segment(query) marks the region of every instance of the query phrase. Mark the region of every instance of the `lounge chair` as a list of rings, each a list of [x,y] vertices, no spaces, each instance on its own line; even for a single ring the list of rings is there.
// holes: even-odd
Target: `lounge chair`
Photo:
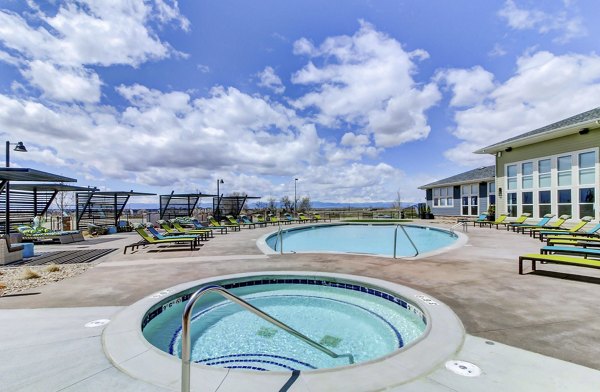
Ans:
[[[257,219],[257,221],[255,222],[251,221],[246,215],[241,215],[240,218],[243,224],[251,224],[260,227],[266,227],[267,225],[267,223],[263,221],[262,222]]]
[[[512,222],[508,222],[504,221],[497,224],[497,229],[499,225],[504,225],[508,231],[511,225],[514,225],[523,224],[530,216],[532,214],[526,213],[524,213],[518,218],[514,221]]]
[[[157,222],[161,228],[165,231],[165,236],[169,236],[192,235],[199,235],[203,237],[203,239],[208,239],[209,233],[205,230],[198,230],[182,231],[176,228],[171,228],[168,222],[162,220],[157,221]]]
[[[529,233],[531,237],[532,235],[532,230],[544,230],[551,229],[549,230],[556,229],[561,229],[561,226],[572,216],[568,215],[561,215],[556,221],[551,224],[545,224],[541,226],[537,227],[530,227],[522,226],[516,229],[518,233],[519,229],[523,235]]]
[[[321,221],[326,221],[331,222],[331,218],[322,218],[320,214],[314,213],[316,214],[313,214],[314,219],[318,222]]]
[[[584,247],[600,246],[600,237],[594,236],[569,236],[571,237],[563,236],[558,236],[555,238],[547,238],[547,245],[553,246],[556,245],[572,245]]]
[[[505,221],[508,216],[507,214],[501,214],[495,221],[491,221],[479,222],[480,227],[484,226],[485,225],[489,225],[490,228],[495,225],[497,229],[499,224],[504,224],[503,222]]]
[[[567,234],[567,235],[571,234],[575,234],[592,220],[592,217],[585,217],[581,219],[582,220],[569,230],[554,228],[534,229],[529,233],[535,238],[539,238],[542,242],[546,236],[554,235]]]
[[[240,231],[240,227],[239,224],[234,225],[228,224],[222,224],[217,221],[214,217],[210,216],[209,215],[208,219],[210,226],[208,227],[225,227],[230,228],[234,231]]]
[[[141,245],[160,245],[164,244],[169,245],[173,245],[190,244],[190,250],[196,249],[196,238],[177,238],[177,237],[165,239],[157,239],[150,235],[142,226],[139,226],[134,229],[142,238],[142,241],[137,243],[126,246],[124,250],[124,255],[128,247],[134,249],[134,247],[138,247]]]
[[[542,263],[560,264],[593,268],[600,268],[600,260],[583,258],[570,256],[541,254],[526,254],[519,257],[519,274],[523,275],[523,262],[526,260],[530,260],[532,264],[532,270],[536,272],[536,262],[539,261]]]
[[[488,220],[488,215],[487,213],[483,213],[478,216],[478,217],[473,223],[474,228],[478,223],[487,222]],[[481,228],[481,225],[480,226]]]
[[[150,224],[151,225],[146,226],[146,230],[157,239],[161,240],[162,239],[172,239],[191,238],[196,239],[196,243],[198,244],[200,240],[205,240],[206,238],[202,236],[198,235],[193,235],[183,234],[183,233],[179,235],[177,234],[168,235],[164,235],[160,233]],[[164,233],[167,234],[169,233]]]
[[[214,237],[213,234],[212,230],[208,228],[200,229],[192,229],[183,227],[180,223],[175,220],[171,222],[173,225],[174,229],[181,233],[182,234],[193,234],[200,235],[208,239],[208,237]]]
[[[255,215],[257,222],[257,223],[262,224],[266,227],[268,224],[275,225],[276,223],[269,220],[268,221],[266,220],[265,219],[263,215]]]
[[[284,214],[284,219],[290,222],[300,222],[300,220],[296,218],[294,218],[291,214],[287,213]]]
[[[284,220],[282,220],[277,217],[273,215],[270,215],[269,217],[271,222],[275,225],[284,224],[291,224],[292,222],[286,219]]]
[[[298,213],[298,218],[300,222],[312,222],[313,220],[312,218],[308,217],[303,213]]]
[[[518,224],[514,223],[507,226],[507,231],[510,227],[511,230],[519,232],[522,228],[529,228],[542,227],[546,225],[551,219],[554,215],[552,214],[546,214],[542,219],[535,224],[528,224],[522,223]]]
[[[580,239],[585,240],[591,238],[600,238],[598,233],[600,230],[600,224],[598,224],[591,229],[585,232],[565,233],[558,233],[554,232],[545,236],[546,241],[552,240],[560,240],[564,239],[567,240]]]
[[[74,242],[84,241],[84,238],[81,232],[77,230],[69,231],[58,231],[47,229],[42,227],[32,228],[31,226],[24,225],[16,227],[17,231],[22,234],[22,242],[31,242],[39,244],[48,243],[55,243],[66,244]]]
[[[231,215],[227,215],[226,218],[230,225],[237,225],[240,227],[245,227],[253,229],[256,228],[256,224],[248,220],[250,222],[248,223],[243,222],[245,221],[241,221],[241,222],[237,220]]]
[[[218,230],[220,234],[227,234],[227,227],[209,227],[205,226],[200,222],[196,219],[194,218],[190,220],[190,223],[197,229],[208,229],[213,231],[213,232]]]
[[[578,255],[587,258],[590,256],[597,258],[600,258],[600,249],[569,246],[545,246],[540,249],[540,254],[557,254]]]

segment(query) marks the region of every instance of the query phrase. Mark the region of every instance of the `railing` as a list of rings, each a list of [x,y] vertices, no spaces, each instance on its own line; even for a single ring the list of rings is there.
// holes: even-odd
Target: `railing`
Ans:
[[[469,231],[468,230],[468,222],[466,221],[461,221],[450,227],[450,231],[454,232],[456,228],[462,227],[462,231],[465,232]]]
[[[354,364],[354,358],[352,354],[338,354],[334,352],[284,323],[266,313],[220,286],[216,285],[209,285],[201,288],[192,295],[185,307],[182,317],[182,371],[181,392],[190,392],[190,368],[191,358],[190,321],[194,305],[204,294],[212,292],[218,293],[227,299],[245,308],[259,317],[282,329],[306,343],[333,358],[347,358],[350,364]]]
[[[394,243],[393,255],[393,259],[397,258],[396,256],[397,236],[397,232],[399,227],[402,229],[406,237],[409,241],[415,250],[415,254],[413,257],[417,256],[419,253],[419,251],[415,244],[404,228],[403,225],[396,225],[396,227],[394,231],[394,238],[393,245]]]

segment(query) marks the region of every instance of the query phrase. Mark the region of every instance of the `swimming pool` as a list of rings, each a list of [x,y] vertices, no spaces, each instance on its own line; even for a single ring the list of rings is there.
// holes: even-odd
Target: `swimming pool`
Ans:
[[[163,339],[177,334],[177,327],[167,327],[161,344],[169,343],[161,350],[144,336],[164,322],[170,324],[160,314],[181,305],[200,287],[217,283],[242,286],[242,282],[256,282],[260,276],[261,285],[271,285],[273,280],[283,280],[282,290],[293,290],[298,283],[285,282],[291,278],[310,281],[323,288],[322,292],[343,291],[352,296],[363,288],[372,292],[364,294],[376,298],[374,307],[389,308],[380,314],[397,329],[396,323],[387,311],[399,307],[413,313],[417,333],[423,326],[419,321],[426,323],[424,331],[411,342],[410,333],[400,332],[404,343],[401,349],[392,328],[376,316],[362,322],[361,330],[375,329],[381,336],[382,346],[395,347],[392,351],[372,359],[366,359],[371,349],[352,348],[365,361],[351,365],[342,359],[340,366],[307,370],[293,361],[261,357],[265,362],[238,362],[243,356],[233,358],[236,362],[225,362],[233,359],[222,358],[213,360],[222,364],[191,363],[191,387],[209,391],[234,390],[280,390],[293,377],[299,385],[310,385],[310,391],[348,390],[352,391],[385,389],[428,374],[436,367],[453,357],[463,344],[465,332],[461,322],[448,306],[424,293],[395,283],[367,277],[334,273],[305,271],[265,271],[213,277],[185,283],[156,292],[123,309],[104,329],[102,337],[104,351],[112,364],[131,377],[170,390],[178,390],[181,384],[182,362],[178,356],[169,354],[170,339]],[[326,334],[312,335],[336,352],[349,341],[362,341],[329,328]],[[270,325],[263,329],[258,324],[253,329],[255,337],[270,341],[284,337],[283,331],[272,332]],[[351,317],[344,322],[352,328],[357,320],[363,320],[368,311],[344,304]],[[334,298],[329,297],[319,303],[321,324],[328,319],[322,316],[325,311],[328,315],[338,307],[329,304]],[[247,349],[247,345],[238,338],[221,341],[220,345]],[[211,294],[205,296],[209,307],[222,301],[220,297],[210,299]],[[227,317],[241,317],[225,307],[219,307]],[[318,323],[303,319],[305,324],[320,332]],[[302,370],[296,374],[279,365],[283,365]],[[232,288],[253,291],[254,284],[246,287]],[[307,320],[312,313],[304,311],[301,316]],[[233,366],[251,366],[269,371],[239,367]],[[318,368],[319,361],[306,363]],[[280,352],[274,355],[291,357]],[[326,286],[315,282],[329,282]],[[268,297],[260,300],[269,302]]]
[[[267,236],[263,240],[273,252],[291,252],[295,253],[308,252],[320,252],[351,253],[403,257],[409,257],[430,252],[451,246],[456,243],[458,236],[452,232],[431,227],[411,225],[355,224],[333,224],[329,225],[315,225],[285,229]]]
[[[412,343],[422,336],[426,328],[426,317],[421,309],[400,296],[376,288],[345,280],[294,275],[281,276],[260,276],[216,283],[255,306],[338,354],[351,354],[355,363],[364,362],[385,356]],[[208,294],[197,302],[191,323],[192,361],[203,365],[262,371],[305,371],[349,365],[348,357],[333,358],[260,318],[238,305],[215,294]],[[187,294],[151,308],[142,323],[144,336],[156,347],[175,356],[181,357],[181,316],[188,296]]]

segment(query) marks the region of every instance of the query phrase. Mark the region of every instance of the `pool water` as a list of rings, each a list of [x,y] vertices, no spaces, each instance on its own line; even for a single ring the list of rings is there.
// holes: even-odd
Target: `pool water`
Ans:
[[[352,353],[356,363],[367,361],[384,356],[419,338],[424,332],[426,327],[425,318],[420,310],[400,298],[380,291],[351,284],[321,283],[316,284],[262,284],[228,289],[264,311],[339,354]],[[192,361],[211,366],[249,369],[259,371],[277,371],[308,370],[346,366],[350,363],[347,358],[332,358],[253,314],[236,304],[223,300],[221,296],[211,293],[200,299],[196,305],[191,325]],[[181,356],[181,316],[185,302],[176,300],[144,326],[143,335],[155,346],[174,355]]]
[[[266,239],[266,244],[274,250],[279,252],[283,243],[283,252],[329,252],[370,254],[392,256],[394,252],[394,235],[396,239],[396,257],[416,256],[415,246],[420,254],[425,253],[451,245],[456,241],[457,237],[454,233],[429,227],[403,225],[406,233],[399,226],[398,230],[395,225],[340,224],[342,225],[320,225],[282,230],[282,241],[276,233]],[[415,245],[414,247],[406,236],[408,235]]]

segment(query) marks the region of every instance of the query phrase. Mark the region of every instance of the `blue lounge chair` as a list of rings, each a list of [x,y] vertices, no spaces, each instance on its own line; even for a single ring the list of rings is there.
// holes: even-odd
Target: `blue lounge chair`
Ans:
[[[551,219],[554,215],[552,214],[546,214],[538,223],[534,224],[530,224],[520,223],[521,224],[514,223],[507,225],[507,230],[511,229],[514,231],[518,231],[523,228],[530,228],[541,227],[547,224]]]

